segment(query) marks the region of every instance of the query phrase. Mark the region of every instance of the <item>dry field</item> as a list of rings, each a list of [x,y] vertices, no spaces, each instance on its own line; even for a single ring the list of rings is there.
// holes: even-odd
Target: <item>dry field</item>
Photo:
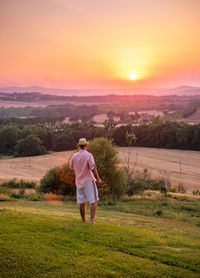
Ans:
[[[65,151],[63,152],[57,152],[50,154],[40,156],[36,156],[28,158],[29,157],[20,158],[16,158],[0,159],[0,182],[14,178],[28,180],[39,181],[41,178],[46,172],[48,170],[54,167],[64,164],[72,153],[71,151]]]
[[[188,193],[190,193],[194,190],[200,190],[200,152],[195,151],[173,150],[150,148],[143,148],[135,147],[131,149],[131,168],[136,163],[136,170],[142,170],[146,168],[150,171],[153,177],[160,177],[169,178],[173,186],[181,183],[186,188]],[[46,171],[56,166],[61,165],[67,161],[72,152],[70,151],[64,151],[41,156],[31,157],[29,162],[29,158],[16,158],[0,159],[0,182],[14,178],[29,180],[39,181]],[[128,154],[128,148],[119,148],[119,156],[122,163],[123,164]],[[181,170],[180,167],[180,161],[181,163]]]
[[[152,177],[160,177],[169,178],[171,182],[172,186],[175,185],[181,184],[184,186],[188,193],[192,193],[193,190],[200,190],[200,152],[196,151],[180,150],[176,150],[162,149],[152,148],[132,147],[131,150],[131,163],[130,163],[133,168],[135,164],[135,170],[141,170],[141,171],[145,168],[147,168],[151,174]],[[119,148],[120,152],[120,159],[123,163],[127,160],[128,154],[128,148]]]

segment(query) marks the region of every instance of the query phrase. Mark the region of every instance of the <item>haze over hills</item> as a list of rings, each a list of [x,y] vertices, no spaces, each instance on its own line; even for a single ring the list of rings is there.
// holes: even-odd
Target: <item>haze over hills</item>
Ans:
[[[114,94],[118,95],[125,94],[134,94],[157,95],[155,96],[164,95],[200,95],[200,87],[185,86],[181,86],[172,88],[145,88],[121,89],[69,89],[49,88],[36,86],[24,87],[18,87],[14,86],[12,87],[0,87],[0,92],[3,93],[13,93],[15,92],[19,93],[30,92],[37,92],[45,94],[55,95],[68,96],[78,96],[107,95]]]

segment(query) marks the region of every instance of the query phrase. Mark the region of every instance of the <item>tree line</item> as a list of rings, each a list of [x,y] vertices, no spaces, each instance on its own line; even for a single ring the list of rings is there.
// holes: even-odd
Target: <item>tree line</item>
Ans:
[[[109,126],[109,121],[105,122],[104,127],[97,127],[90,123],[77,123],[65,124],[62,129],[52,129],[45,125],[38,125],[32,126],[20,125],[0,126],[0,154],[20,156],[24,156],[37,155],[45,153],[48,151],[58,151],[71,150],[75,149],[79,138],[85,137],[89,140],[100,137],[110,138],[116,146],[128,146],[126,138],[128,132],[136,135],[137,139],[133,146],[149,147],[178,149],[195,150],[200,150],[200,124],[191,125],[189,124],[172,121],[164,121],[158,118],[156,118],[150,122],[138,125],[128,124],[129,125],[115,126],[111,122]]]
[[[186,123],[173,121],[163,121],[158,117],[151,121],[151,122],[133,126],[133,125],[122,126],[117,128],[113,129],[112,134],[112,138],[116,145],[121,146],[127,146],[126,137],[127,132],[132,132],[137,138],[137,142],[133,145],[137,146],[146,147],[167,148],[174,149],[197,150],[200,150],[200,124],[191,125]]]
[[[7,108],[3,107],[0,107],[0,118],[29,117],[71,117],[76,115],[97,114],[104,113],[104,111],[99,109],[97,105],[93,105],[89,106],[84,105],[76,106],[72,104],[65,104],[61,105],[51,105],[44,107],[32,107],[28,106],[24,107],[11,107]]]

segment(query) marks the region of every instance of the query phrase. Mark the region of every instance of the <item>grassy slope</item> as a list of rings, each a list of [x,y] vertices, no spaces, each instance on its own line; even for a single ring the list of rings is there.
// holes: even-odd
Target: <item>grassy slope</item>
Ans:
[[[111,210],[100,207],[97,215],[98,223],[93,226],[88,224],[84,225],[80,222],[76,204],[72,202],[57,204],[45,202],[31,202],[21,201],[19,202],[5,202],[0,204],[0,277],[124,277],[200,277],[200,229],[196,222],[181,222],[176,219],[168,219],[145,216],[140,215],[139,205],[131,213],[125,213],[121,206]]]

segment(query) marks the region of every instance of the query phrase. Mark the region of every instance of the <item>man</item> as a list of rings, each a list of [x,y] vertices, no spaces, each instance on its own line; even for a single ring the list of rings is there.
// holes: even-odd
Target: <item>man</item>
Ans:
[[[87,143],[86,138],[80,138],[78,144],[81,150],[73,155],[70,161],[69,168],[75,171],[77,192],[76,190],[77,199],[77,203],[79,203],[80,214],[83,222],[86,222],[85,213],[85,204],[87,200],[90,204],[90,224],[95,224],[95,217],[97,206],[97,201],[99,200],[97,187],[95,182],[96,180],[100,184],[102,183],[95,165],[95,163],[93,155],[87,151],[88,141]]]

